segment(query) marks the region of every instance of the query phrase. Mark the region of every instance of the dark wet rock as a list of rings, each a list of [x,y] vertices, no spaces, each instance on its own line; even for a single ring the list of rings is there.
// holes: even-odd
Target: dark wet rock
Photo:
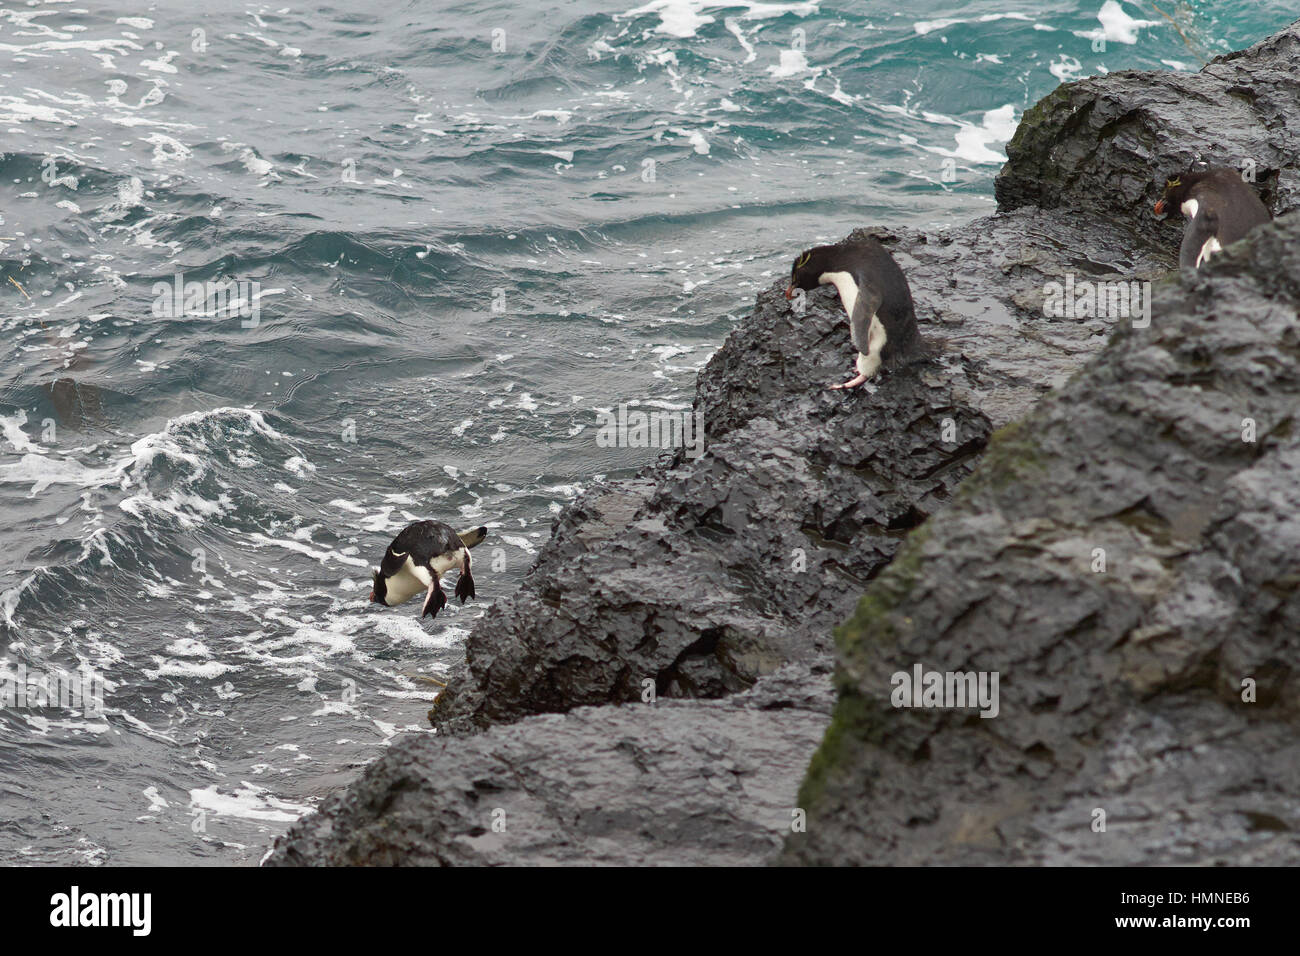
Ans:
[[[1043,317],[1043,287],[1071,271],[1092,281],[1164,276],[1172,262],[1167,249],[1108,234],[1101,219],[1059,217],[1022,209],[936,235],[867,229],[889,247],[908,273],[924,333],[940,358],[884,374],[879,385],[846,394],[824,388],[845,378],[855,356],[834,290],[815,292],[798,316],[776,285],[758,297],[753,313],[702,371],[697,392],[708,454],[592,490],[565,513],[519,593],[495,606],[469,637],[465,665],[430,714],[436,726],[451,731],[579,705],[638,700],[650,680],[660,696],[715,697],[743,689],[784,662],[826,660],[832,628],[847,617],[865,585],[890,559],[905,533],[939,509],[972,468],[993,427],[1023,415],[1041,396],[1076,372],[1113,329],[1111,320]]]
[[[1300,205],[1300,27],[1298,22],[1248,49],[1216,58],[1198,73],[1160,73],[1124,71],[1062,85],[1026,113],[1007,149],[1009,160],[994,184],[1001,211],[1032,205],[1043,209],[1092,210],[1115,216],[1116,223],[1162,234],[1163,241],[1176,244],[1182,232],[1182,218],[1174,214],[1161,226],[1151,212],[1166,177],[1191,168],[1197,162],[1240,169],[1253,176],[1265,202],[1277,216]]]
[[[1019,423],[996,435],[980,468],[945,511],[920,529],[865,596],[841,634],[837,714],[800,793],[809,831],[788,838],[785,860],[803,863],[1294,863],[1300,856],[1300,329],[1300,212],[1258,229],[1203,270],[1159,287],[1151,328],[1120,332],[1098,360]],[[999,673],[999,714],[986,720],[973,710],[893,708],[891,675],[919,664],[926,670]],[[1091,829],[1096,808],[1106,812],[1106,832]]]
[[[817,818],[783,856],[792,862],[1037,858],[1072,862],[1111,858],[1088,827],[1096,793],[1087,768],[1105,767],[1112,833],[1152,832],[1183,798],[1199,822],[1233,777],[1240,810],[1214,836],[1249,860],[1230,828],[1288,840],[1295,813],[1242,782],[1257,778],[1279,793],[1296,791],[1276,719],[1287,651],[1257,662],[1252,627],[1292,625],[1289,533],[1270,538],[1292,494],[1285,469],[1250,470],[1289,427],[1268,395],[1294,364],[1294,309],[1280,306],[1246,327],[1264,292],[1255,268],[1291,267],[1279,238],[1234,251],[1207,276],[1172,284],[1182,221],[1157,224],[1148,212],[1164,175],[1196,157],[1239,166],[1236,149],[1256,159],[1266,199],[1279,212],[1298,203],[1297,169],[1294,28],[1249,51],[1216,61],[1200,75],[1118,73],[1062,87],[1027,114],[998,181],[999,213],[944,232],[872,229],[908,274],[922,334],[938,356],[848,395],[823,388],[846,378],[854,355],[835,293],[815,292],[798,316],[773,285],[701,373],[696,393],[708,450],[698,461],[680,456],[592,489],[564,511],[519,593],[496,604],[469,635],[464,662],[429,716],[442,736],[405,738],[279,842],[270,863],[766,862],[789,830],[792,797],[825,724],[833,628],[860,610],[845,634],[837,716],[800,800]],[[891,709],[877,697],[879,672],[928,653],[954,669],[992,660],[1005,666],[1004,716],[989,721]],[[1070,276],[1081,282],[1167,280],[1159,312],[1140,336],[1124,320],[1044,315],[1045,286]],[[1249,664],[1273,708],[1267,720],[1229,709],[1223,681]],[[1248,396],[1249,370],[1259,377],[1260,444],[1243,450],[1220,435]],[[1244,645],[1208,638],[1216,612],[1246,622]],[[1180,860],[1173,836],[1159,853],[1148,839],[1112,859]],[[1207,311],[1237,283],[1249,299],[1218,326]],[[1108,575],[1079,574],[1093,546],[1111,549]],[[999,427],[998,458],[967,480]],[[1245,581],[1263,588],[1269,600],[1244,609]],[[1032,426],[1011,426],[1060,389]],[[490,810],[505,809],[508,836],[492,832]],[[1235,392],[1219,394],[1215,382],[1231,367]],[[1119,332],[1100,365],[1074,377]],[[1205,337],[1178,336],[1185,316]],[[1199,613],[1207,628],[1178,630]],[[889,643],[905,632],[906,654]]]
[[[498,603],[475,630],[467,650],[469,673],[453,680],[432,714],[440,723],[460,717],[480,725],[575,706],[640,700],[648,686],[660,697],[718,697],[745,689],[784,663],[827,661],[832,627],[846,615],[870,577],[890,559],[904,533],[941,505],[968,471],[992,428],[978,411],[954,400],[951,387],[937,375],[894,375],[875,392],[848,397],[816,393],[781,410],[768,409],[709,446],[707,455],[648,479],[610,485],[586,496],[561,524],[518,595]],[[759,312],[767,321],[783,321],[771,293],[760,298]],[[807,325],[841,326],[830,309],[819,310]],[[950,420],[951,440],[945,441],[944,420]]]
[[[808,756],[822,735],[833,700],[829,682],[792,665],[762,683],[765,688],[715,701],[665,701],[621,707],[579,708],[564,715],[541,715],[464,738],[414,734],[398,741],[348,789],[334,795],[279,843],[268,864],[385,865],[566,864],[753,865],[773,856],[794,821],[794,796]]]

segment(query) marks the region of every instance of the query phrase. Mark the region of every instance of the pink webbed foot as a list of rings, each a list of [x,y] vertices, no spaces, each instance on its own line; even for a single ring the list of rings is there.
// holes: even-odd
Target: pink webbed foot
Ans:
[[[851,389],[859,386],[867,381],[867,375],[859,374],[852,379],[846,382],[840,384],[836,384],[828,386],[829,390]]]

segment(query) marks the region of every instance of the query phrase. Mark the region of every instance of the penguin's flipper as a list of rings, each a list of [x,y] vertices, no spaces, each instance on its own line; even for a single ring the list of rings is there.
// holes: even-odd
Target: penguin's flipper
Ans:
[[[883,301],[880,292],[869,286],[860,286],[859,291],[850,320],[851,341],[860,353],[867,354],[870,346],[870,329],[873,319],[878,322],[875,318],[878,310]]]
[[[1211,255],[1221,250],[1217,237],[1219,227],[1219,218],[1213,209],[1203,208],[1186,225],[1179,258],[1180,268],[1198,269]]]
[[[447,605],[446,593],[441,588],[438,576],[434,574],[428,589],[421,613],[421,618],[427,615],[431,615],[435,617],[438,611]]]
[[[856,367],[858,374],[846,382],[829,386],[833,390],[856,388],[875,375],[881,365],[881,352],[887,339],[884,327],[877,315],[884,298],[877,290],[869,286],[861,286],[850,319],[851,340],[858,352]]]
[[[385,577],[390,577],[398,573],[407,560],[408,552],[404,551],[398,551],[391,544],[386,550],[379,567]]]
[[[487,529],[484,525],[472,530],[458,533],[458,537],[466,548],[472,548],[482,541],[487,536]]]
[[[476,593],[473,579],[471,573],[471,564],[469,552],[466,550],[463,567],[455,588],[455,594],[462,605],[468,599],[474,598]]]

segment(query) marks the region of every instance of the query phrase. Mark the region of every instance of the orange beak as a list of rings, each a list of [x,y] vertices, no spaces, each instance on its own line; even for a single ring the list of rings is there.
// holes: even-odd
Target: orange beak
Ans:
[[[1162,198],[1154,205],[1154,213],[1157,215],[1163,215],[1165,212],[1165,202]]]
[[[788,300],[792,300],[795,295],[795,287],[791,283],[787,288],[785,292],[785,298]]]

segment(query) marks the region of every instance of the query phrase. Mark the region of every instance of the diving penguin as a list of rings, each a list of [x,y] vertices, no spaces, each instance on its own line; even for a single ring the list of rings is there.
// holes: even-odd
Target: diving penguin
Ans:
[[[1172,207],[1179,207],[1187,221],[1179,257],[1180,267],[1196,269],[1228,245],[1241,239],[1254,227],[1272,220],[1270,212],[1257,195],[1243,180],[1240,173],[1233,168],[1218,167],[1197,171],[1189,171],[1166,181],[1163,197],[1153,208],[1157,216],[1164,215]]]
[[[441,576],[455,567],[461,571],[454,591],[462,604],[476,593],[471,571],[470,549],[486,538],[487,530],[484,526],[458,534],[450,526],[436,521],[426,520],[409,524],[389,545],[380,564],[373,572],[373,586],[369,601],[393,607],[405,602],[418,593],[426,592],[420,616],[435,615],[448,602],[440,583]]]
[[[828,386],[833,389],[847,389],[857,387],[876,375],[883,361],[893,365],[922,351],[922,347],[909,288],[901,269],[883,246],[872,238],[861,238],[813,248],[802,253],[794,262],[785,298],[794,299],[796,289],[810,290],[820,285],[831,284],[835,286],[849,320],[852,341],[858,352],[855,366],[857,374],[849,381]]]

